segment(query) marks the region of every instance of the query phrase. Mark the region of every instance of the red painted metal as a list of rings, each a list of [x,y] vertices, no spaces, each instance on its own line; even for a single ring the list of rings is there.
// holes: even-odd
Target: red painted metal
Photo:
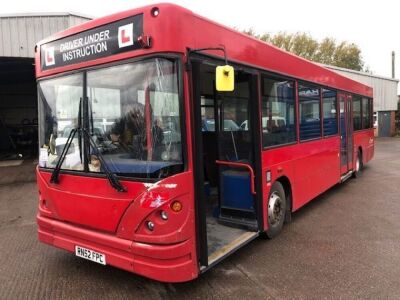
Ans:
[[[176,282],[187,281],[197,277],[199,272],[196,242],[194,185],[193,178],[192,143],[190,81],[189,73],[183,70],[183,99],[185,111],[187,164],[186,171],[154,183],[149,183],[120,179],[128,191],[120,194],[112,188],[106,178],[65,173],[61,172],[59,184],[50,184],[50,172],[37,168],[37,177],[39,192],[39,210],[37,218],[40,241],[74,252],[75,245],[80,245],[106,254],[108,264],[161,281]],[[158,53],[178,53],[184,63],[187,59],[186,48],[201,48],[217,46],[221,44],[225,46],[229,60],[340,90],[371,97],[373,89],[320,66],[197,15],[186,9],[172,4],[157,4],[127,11],[97,19],[71,28],[39,42],[35,58],[36,76],[40,78],[111,62]],[[284,179],[289,182],[292,202],[292,211],[296,210],[315,197],[340,181],[340,134],[334,136],[306,142],[297,140],[294,144],[263,150],[261,154],[262,161],[261,174],[254,174],[252,167],[235,162],[235,166],[248,169],[252,177],[251,192],[255,193],[254,176],[262,176],[262,211],[266,212],[269,191],[274,181]],[[151,47],[44,71],[40,69],[40,47],[49,42],[141,13],[143,14],[144,26],[144,36],[151,36]],[[361,150],[364,164],[372,158],[374,151],[373,128],[353,133],[354,154]],[[183,210],[177,213],[170,210],[170,203],[178,199],[183,205]],[[159,217],[161,210],[166,210],[170,217],[167,223]],[[150,232],[145,225],[148,220],[155,222],[155,230]],[[267,214],[263,213],[263,228],[268,229]],[[152,16],[151,9],[158,6],[159,13],[157,17]],[[271,172],[272,181],[267,183],[266,178],[267,171]],[[222,58],[220,52],[208,51],[213,55]],[[297,120],[299,114],[296,108]]]
[[[164,244],[148,244],[120,238],[106,233],[95,231],[82,227],[78,227],[65,222],[45,217],[39,213],[37,217],[37,222],[39,227],[38,234],[40,241],[74,253],[75,245],[79,245],[96,251],[106,255],[107,264],[157,280],[167,282],[180,282],[190,280],[198,276],[196,257],[193,257],[194,235],[189,239],[178,243]]]
[[[203,48],[223,44],[227,50],[228,58],[232,60],[293,77],[321,84],[326,86],[367,96],[372,98],[372,88],[342,76],[337,73],[266,43],[241,33],[203,17],[195,14],[189,10],[173,4],[157,4],[127,11],[96,19],[71,28],[65,31],[56,34],[38,43],[38,48],[45,43],[134,15],[144,13],[144,34],[152,37],[153,42],[151,48],[124,53],[91,61],[44,71],[40,71],[40,50],[36,54],[36,71],[37,77],[41,77],[67,71],[133,57],[137,57],[152,53],[171,52],[186,53],[187,48]],[[151,11],[156,5],[159,9],[159,14],[156,18],[151,15]],[[223,58],[219,51],[207,51],[213,55]]]
[[[256,194],[255,187],[255,177],[253,168],[248,164],[236,162],[227,161],[215,160],[216,164],[229,166],[231,167],[238,168],[242,168],[247,169],[250,173],[250,179],[251,177],[250,183],[251,193],[255,195]]]

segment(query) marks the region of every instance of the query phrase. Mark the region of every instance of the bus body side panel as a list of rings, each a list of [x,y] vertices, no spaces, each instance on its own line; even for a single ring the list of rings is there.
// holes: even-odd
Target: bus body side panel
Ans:
[[[269,190],[273,182],[277,179],[283,176],[287,177],[291,185],[292,191],[292,211],[295,211],[308,202],[340,181],[340,163],[339,150],[340,140],[339,136],[332,137],[285,146],[280,147],[263,151],[262,157],[263,175],[263,200],[264,228],[267,228],[267,215],[266,215]],[[270,169],[272,177],[271,183],[266,183],[266,172]]]
[[[373,129],[366,129],[364,130],[358,131],[354,131],[353,136],[355,137],[353,138],[354,144],[354,157],[356,157],[358,151],[361,146],[362,152],[362,156],[363,162],[364,164],[368,162],[373,158],[374,154],[374,134]],[[355,165],[355,161],[354,159],[354,163]]]

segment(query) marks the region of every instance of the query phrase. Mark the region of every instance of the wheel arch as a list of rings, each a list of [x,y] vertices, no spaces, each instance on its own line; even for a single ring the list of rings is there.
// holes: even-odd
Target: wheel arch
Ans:
[[[279,182],[282,185],[285,192],[286,201],[287,201],[285,217],[285,222],[287,222],[287,223],[291,221],[291,214],[293,206],[293,196],[292,185],[288,177],[284,175],[275,180],[275,182]]]

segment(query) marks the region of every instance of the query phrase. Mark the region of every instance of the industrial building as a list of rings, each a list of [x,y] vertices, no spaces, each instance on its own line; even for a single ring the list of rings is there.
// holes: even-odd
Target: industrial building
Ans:
[[[72,13],[45,13],[43,14],[24,14],[0,15],[0,160],[21,157],[27,157],[36,155],[37,149],[37,96],[34,66],[34,51],[36,43],[46,37],[58,32],[92,19],[89,17]]]
[[[393,136],[395,133],[395,117],[398,106],[398,97],[397,93],[399,80],[387,77],[379,76],[368,73],[346,69],[333,66],[326,65],[324,66],[342,75],[365,84],[373,88],[374,108],[374,127],[376,128],[375,133],[376,136],[385,137]]]

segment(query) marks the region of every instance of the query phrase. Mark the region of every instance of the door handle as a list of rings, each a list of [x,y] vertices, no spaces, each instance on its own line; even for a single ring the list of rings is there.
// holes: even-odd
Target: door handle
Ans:
[[[255,187],[255,177],[253,168],[249,165],[244,163],[235,162],[231,162],[227,161],[215,160],[216,164],[222,165],[226,165],[232,167],[240,168],[244,168],[248,170],[250,173],[251,180],[250,183],[251,192],[254,196],[256,194]]]

